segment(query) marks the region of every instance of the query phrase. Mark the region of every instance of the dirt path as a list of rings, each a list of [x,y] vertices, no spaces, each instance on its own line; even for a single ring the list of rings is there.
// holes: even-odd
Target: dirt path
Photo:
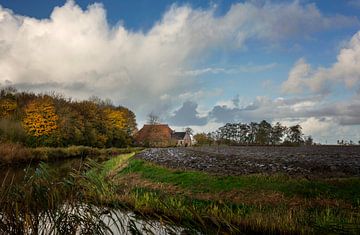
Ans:
[[[277,173],[282,173],[293,176],[298,176],[310,178],[320,178],[339,177],[360,176],[360,146],[349,146],[345,147],[339,146],[323,146],[301,147],[255,147],[257,146],[243,147],[214,146],[210,147],[186,148],[173,148],[149,149],[135,156],[137,158],[149,161],[172,168],[203,171],[215,174],[224,175],[240,175],[258,173],[266,173],[270,174]]]

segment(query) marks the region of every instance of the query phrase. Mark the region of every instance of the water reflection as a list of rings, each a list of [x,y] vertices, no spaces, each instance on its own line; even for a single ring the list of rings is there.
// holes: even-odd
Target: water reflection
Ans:
[[[66,204],[58,204],[50,201],[40,205],[43,200],[39,200],[39,195],[42,199],[43,193],[31,198],[32,192],[27,191],[29,194],[23,198],[16,189],[14,194],[22,201],[16,202],[13,197],[8,195],[7,188],[13,188],[13,186],[22,185],[31,190],[44,190],[52,200],[62,200],[57,198],[57,194],[50,189],[56,181],[60,181],[68,176],[71,172],[83,170],[85,162],[83,159],[71,159],[63,161],[51,162],[47,164],[52,177],[46,177],[38,176],[46,181],[36,181],[33,186],[26,180],[30,176],[36,175],[38,171],[46,175],[47,168],[36,163],[24,165],[14,165],[0,168],[1,185],[3,194],[9,196],[2,202],[10,202],[14,205],[24,206],[29,208],[18,212],[12,210],[13,206],[9,208],[5,206],[1,206],[0,215],[0,233],[16,232],[17,231],[28,234],[75,234],[94,234],[184,234],[185,229],[178,226],[174,226],[164,223],[160,220],[152,220],[142,216],[138,215],[131,211],[124,211],[123,207],[112,208],[83,204],[82,200],[66,200]],[[24,198],[31,197],[28,203]],[[99,159],[100,162],[105,159]],[[43,199],[47,200],[47,196]]]

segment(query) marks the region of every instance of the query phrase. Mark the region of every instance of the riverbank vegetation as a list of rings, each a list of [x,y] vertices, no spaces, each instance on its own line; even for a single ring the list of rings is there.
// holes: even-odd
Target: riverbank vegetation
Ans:
[[[68,170],[71,172],[64,178],[60,177],[60,172],[42,163],[33,171],[30,167],[27,171],[23,181],[19,183],[7,185],[7,187],[0,187],[0,234],[110,234],[111,230],[118,228],[110,226],[121,222],[111,205],[104,204],[97,198],[101,195],[106,195],[111,198],[110,191],[105,189],[103,184],[99,184],[99,178],[87,173],[90,170],[100,166],[93,161],[89,161],[77,169]]]
[[[29,147],[65,147],[73,145],[78,145],[102,148],[119,147],[119,148],[131,146],[133,142],[132,136],[136,130],[136,125],[135,114],[130,110],[122,106],[114,106],[110,100],[102,100],[94,96],[88,100],[80,101],[75,101],[70,98],[66,98],[60,95],[52,93],[48,94],[37,94],[25,92],[18,92],[13,88],[0,89],[0,142],[5,143],[17,143]]]
[[[354,178],[309,180],[304,178],[294,178],[280,174],[270,175],[218,176],[196,171],[184,171],[180,169],[168,169],[133,157],[134,153],[118,156],[100,164],[93,161],[88,161],[65,178],[56,178],[57,173],[43,165],[27,176],[22,184],[0,188],[0,228],[2,232],[13,231],[21,233],[40,231],[54,231],[72,233],[76,231],[103,234],[113,226],[125,226],[117,215],[115,210],[132,211],[144,220],[156,220],[166,224],[179,226],[190,234],[200,232],[208,234],[227,233],[233,234],[248,233],[289,234],[330,233],[357,234],[360,230],[360,178]],[[134,233],[139,232],[138,224],[134,222],[129,224]]]
[[[120,154],[124,154],[142,150],[142,148],[131,147],[125,148],[95,148],[87,146],[80,146],[58,147],[39,147],[33,148],[25,147],[21,144],[7,143],[0,143],[0,166],[3,164],[21,163],[25,163],[41,161],[52,161],[62,159],[76,158],[77,157],[83,158],[100,157],[111,157],[116,156]]]

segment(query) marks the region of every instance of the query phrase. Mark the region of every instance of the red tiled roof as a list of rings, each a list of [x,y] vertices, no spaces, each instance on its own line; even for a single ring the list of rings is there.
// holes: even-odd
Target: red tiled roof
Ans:
[[[135,139],[137,143],[142,144],[142,145],[147,144],[151,146],[167,146],[170,144],[171,138],[173,131],[167,124],[158,124],[150,125],[146,124],[139,131],[135,136]]]

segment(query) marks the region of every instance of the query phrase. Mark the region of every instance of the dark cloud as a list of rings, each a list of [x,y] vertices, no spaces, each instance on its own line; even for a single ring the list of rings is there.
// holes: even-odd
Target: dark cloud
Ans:
[[[62,84],[55,82],[43,82],[39,83],[29,82],[22,82],[24,83],[11,84],[14,85],[17,89],[22,90],[28,90],[37,91],[46,90],[48,91],[53,89],[56,88],[62,87]]]
[[[209,116],[210,118],[215,120],[215,121],[220,123],[235,122],[237,121],[240,111],[240,109],[238,108],[230,108],[224,105],[225,106],[218,106],[220,105],[216,106],[210,111]]]
[[[360,102],[355,99],[350,100],[347,102],[342,101],[334,102],[325,102],[325,97],[321,96],[314,96],[312,97],[292,98],[286,99],[282,98],[273,100],[263,97],[259,98],[247,106],[241,107],[229,107],[225,105],[219,106],[220,105],[214,106],[208,115],[209,119],[219,123],[236,122],[245,122],[266,120],[271,121],[278,119],[286,119],[288,120],[306,118],[316,118],[320,120],[325,117],[334,119],[339,125],[360,125]]]
[[[175,111],[173,116],[169,118],[169,123],[176,126],[188,126],[192,125],[201,126],[206,124],[207,122],[207,118],[199,117],[199,115],[196,109],[197,109],[197,103],[189,101],[183,103],[182,107]]]

